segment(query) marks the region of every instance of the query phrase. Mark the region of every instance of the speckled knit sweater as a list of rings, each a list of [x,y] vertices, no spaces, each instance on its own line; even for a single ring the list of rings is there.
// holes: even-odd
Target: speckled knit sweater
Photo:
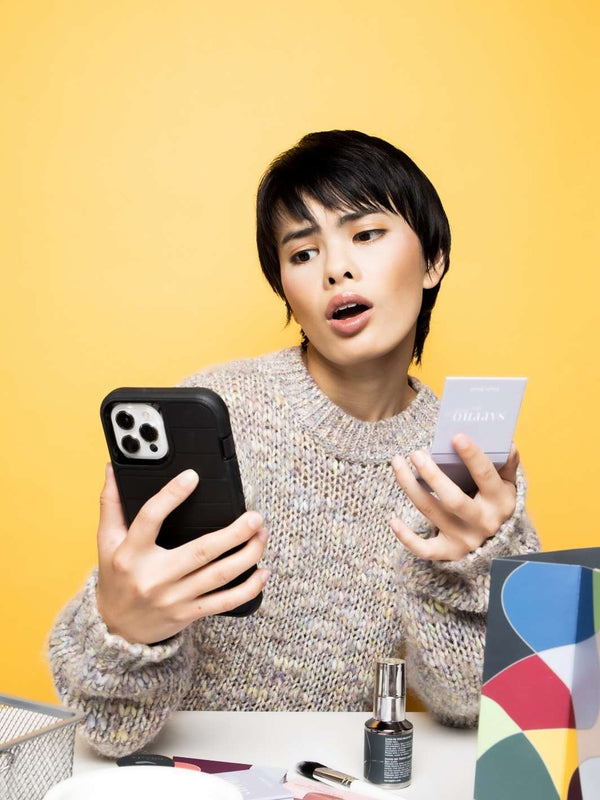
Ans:
[[[298,346],[260,357],[233,362],[198,373],[181,384],[208,386],[222,395],[229,408],[247,506],[261,511],[270,537],[262,563],[273,571],[259,612],[247,618],[210,617],[196,622],[176,636],[158,645],[132,644],[108,632],[97,610],[94,571],[81,593],[64,608],[50,634],[49,654],[56,687],[63,702],[87,712],[83,730],[93,747],[112,757],[141,748],[156,735],[174,709],[246,710],[370,710],[374,657],[404,653],[408,661],[409,684],[441,722],[459,727],[476,724],[482,666],[491,557],[538,550],[539,542],[525,514],[525,479],[519,468],[516,513],[480,549],[457,562],[430,562],[414,557],[399,544],[387,522],[395,514],[426,536],[435,532],[397,484],[390,462],[392,455],[430,446],[439,405],[434,393],[414,378],[409,379],[417,394],[407,409],[391,418],[375,422],[360,421],[344,412],[321,391],[307,371]]]

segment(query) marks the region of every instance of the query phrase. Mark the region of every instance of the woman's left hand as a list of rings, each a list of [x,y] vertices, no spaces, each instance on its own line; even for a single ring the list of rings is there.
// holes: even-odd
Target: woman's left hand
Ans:
[[[418,450],[411,454],[411,460],[421,476],[435,492],[437,498],[419,484],[406,460],[397,454],[391,461],[398,482],[415,506],[438,530],[438,535],[425,539],[415,533],[400,518],[391,519],[390,524],[399,541],[416,556],[424,559],[456,561],[480,547],[486,540],[495,534],[503,523],[513,515],[516,505],[516,477],[519,455],[513,442],[506,464],[499,471],[474,441],[463,433],[453,438],[453,445],[467,467],[479,490],[474,497],[470,497],[442,472],[428,453]]]

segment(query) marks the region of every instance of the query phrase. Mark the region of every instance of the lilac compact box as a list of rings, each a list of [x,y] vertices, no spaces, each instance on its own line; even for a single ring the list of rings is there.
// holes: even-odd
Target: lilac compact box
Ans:
[[[498,470],[507,462],[527,379],[519,377],[447,377],[445,383],[438,420],[430,452],[431,457],[447,476],[456,483],[468,494],[475,494],[477,487],[462,460],[452,446],[452,438],[459,433],[464,433],[474,440],[494,464]],[[425,481],[419,477],[419,482],[431,491]]]

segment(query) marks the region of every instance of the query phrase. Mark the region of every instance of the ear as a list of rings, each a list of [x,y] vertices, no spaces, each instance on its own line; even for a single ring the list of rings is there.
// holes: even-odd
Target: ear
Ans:
[[[435,259],[428,267],[425,273],[423,281],[423,289],[429,289],[434,288],[441,280],[444,274],[445,260],[445,253],[440,249]]]

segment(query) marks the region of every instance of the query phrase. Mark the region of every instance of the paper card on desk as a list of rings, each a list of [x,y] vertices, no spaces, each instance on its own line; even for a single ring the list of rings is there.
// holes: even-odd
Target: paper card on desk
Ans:
[[[280,781],[273,780],[268,773],[257,767],[249,769],[251,770],[220,773],[219,777],[235,785],[241,792],[244,800],[292,800],[294,796],[285,784]]]
[[[516,556],[493,560],[478,738],[478,755],[475,784],[475,800],[529,800],[534,797],[546,800],[598,800],[600,796],[600,547]]]
[[[285,784],[293,793],[294,798],[301,800],[308,795],[320,795],[328,798],[333,797],[342,800],[373,800],[350,789],[345,789],[340,786],[332,786],[304,777],[293,771],[287,773]]]
[[[175,765],[185,765],[198,769],[203,772],[213,774],[237,787],[241,792],[244,800],[292,800],[293,794],[282,784],[287,770],[278,767],[262,766],[233,762],[229,762],[174,756]]]

